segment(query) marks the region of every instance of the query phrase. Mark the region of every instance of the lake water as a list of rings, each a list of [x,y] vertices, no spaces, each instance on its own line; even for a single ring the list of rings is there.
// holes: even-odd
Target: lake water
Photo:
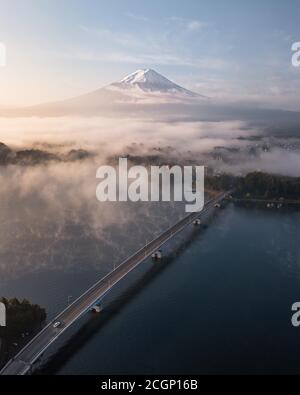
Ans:
[[[225,210],[220,212],[204,232],[194,233],[190,243],[178,239],[168,247],[169,257],[165,262],[156,264],[148,261],[106,301],[104,313],[98,316],[87,316],[73,332],[71,342],[64,346],[45,368],[48,373],[65,374],[251,374],[300,373],[300,330],[291,326],[291,305],[300,299],[300,213],[292,211],[270,211],[240,208],[229,205]],[[181,241],[181,247],[174,253],[176,246]]]

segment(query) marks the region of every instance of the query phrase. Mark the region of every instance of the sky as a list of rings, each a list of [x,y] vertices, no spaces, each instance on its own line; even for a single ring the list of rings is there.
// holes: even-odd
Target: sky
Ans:
[[[0,0],[0,42],[6,47],[6,67],[0,67],[0,106],[22,106],[63,99],[91,91],[118,80],[140,68],[152,68],[179,84],[210,97],[231,100],[261,101],[265,105],[292,109],[299,106],[300,80],[300,69],[291,65],[291,45],[300,39],[300,29],[299,24],[300,0],[253,0],[248,2],[237,0],[151,0],[35,0]]]

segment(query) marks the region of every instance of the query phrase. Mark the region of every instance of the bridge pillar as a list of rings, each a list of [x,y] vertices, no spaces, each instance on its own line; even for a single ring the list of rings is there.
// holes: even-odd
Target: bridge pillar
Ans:
[[[94,305],[91,310],[93,313],[100,314],[103,310],[104,309],[102,303],[101,303]]]

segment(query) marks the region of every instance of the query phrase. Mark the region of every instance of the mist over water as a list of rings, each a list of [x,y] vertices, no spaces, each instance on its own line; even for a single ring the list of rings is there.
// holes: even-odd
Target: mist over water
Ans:
[[[175,162],[183,164],[192,161],[199,164],[204,164],[221,172],[228,172],[236,174],[245,173],[258,170],[285,175],[298,176],[300,165],[300,134],[297,120],[282,120],[256,121],[241,115],[227,119],[218,119],[217,114],[209,120],[205,120],[188,115],[180,119],[169,119],[167,115],[158,115],[154,118],[125,117],[121,115],[114,117],[89,117],[71,116],[47,118],[43,117],[23,118],[0,118],[0,142],[4,143],[15,149],[41,149],[54,154],[62,155],[73,149],[83,149],[96,156],[95,167],[107,162],[111,157],[124,156],[130,154],[142,156],[158,156],[167,162]],[[218,155],[221,150],[223,155],[221,162]]]
[[[126,256],[126,251],[145,239],[145,235],[151,234],[170,222],[170,218],[175,219],[174,208],[165,204],[163,208],[165,215],[161,215],[159,205],[143,204],[100,204],[96,199],[95,193],[97,184],[96,172],[99,165],[110,164],[116,157],[129,155],[141,158],[159,158],[162,163],[203,164],[214,168],[219,171],[238,174],[258,170],[288,175],[299,175],[300,161],[299,150],[285,149],[284,143],[297,148],[300,141],[297,136],[289,137],[282,142],[282,136],[270,136],[262,127],[254,126],[245,121],[195,121],[191,119],[179,122],[172,122],[161,117],[154,121],[136,118],[72,117],[51,118],[0,118],[1,141],[13,149],[38,149],[60,155],[72,149],[84,149],[94,155],[89,159],[73,162],[54,162],[30,166],[1,166],[0,181],[1,258],[0,263],[1,278],[18,278],[25,272],[35,272],[41,268],[49,270],[68,270],[82,256],[80,267],[95,265],[109,255],[113,263]],[[217,149],[235,153],[229,162],[220,161],[217,155],[209,155]],[[268,150],[261,150],[254,158],[249,149],[259,145],[275,146]],[[127,228],[135,227],[135,242],[124,238]],[[123,238],[123,242],[117,242],[117,248],[114,240]]]
[[[150,242],[155,236],[185,214],[183,205],[166,203],[147,204],[119,203],[99,203],[96,198],[96,167],[91,163],[81,163],[19,168],[11,167],[4,169],[1,175],[1,185],[7,187],[1,188],[0,233],[0,292],[7,296],[26,297],[47,306],[50,312],[58,312],[61,304],[65,302],[65,294],[68,290],[64,283],[66,279],[71,288],[69,293],[75,297],[89,285],[106,274],[128,256],[144,245],[147,238]],[[53,291],[48,283],[49,279],[55,283],[56,304],[50,299]],[[73,288],[75,278],[79,288]]]
[[[73,149],[82,149],[94,154],[89,158],[72,162],[56,161],[27,166],[10,165],[0,167],[0,282],[1,296],[27,298],[46,307],[50,318],[65,307],[69,296],[74,298],[128,256],[185,215],[184,204],[156,203],[99,203],[96,198],[96,172],[99,165],[116,163],[116,158],[127,155],[147,159],[147,164],[157,164],[150,161],[158,160],[162,163],[208,165],[221,172],[226,171],[239,174],[258,169],[286,175],[299,175],[300,156],[298,151],[285,149],[282,145],[282,136],[270,136],[264,128],[242,120],[214,121],[203,121],[190,119],[173,122],[167,119],[150,120],[137,118],[71,117],[0,119],[1,134],[0,141],[14,149],[37,149],[61,155]],[[276,146],[270,151],[260,150],[255,157],[249,153],[249,147],[271,143]],[[219,160],[218,155],[211,155],[217,148],[235,153],[229,162]],[[298,137],[294,135],[284,140],[294,147],[299,143]]]

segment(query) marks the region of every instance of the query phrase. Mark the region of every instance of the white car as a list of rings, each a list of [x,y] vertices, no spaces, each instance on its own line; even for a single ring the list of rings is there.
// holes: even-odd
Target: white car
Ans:
[[[152,255],[152,259],[155,260],[162,260],[163,256],[162,251],[160,250],[158,251],[153,254]]]
[[[61,322],[58,321],[53,324],[53,328],[56,329],[60,327],[62,325]]]

